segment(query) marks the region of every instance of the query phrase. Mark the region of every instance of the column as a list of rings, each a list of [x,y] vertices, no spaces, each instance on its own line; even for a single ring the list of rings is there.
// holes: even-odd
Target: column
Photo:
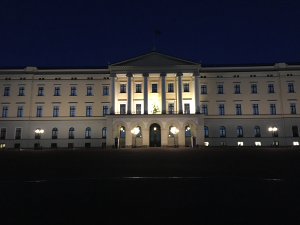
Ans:
[[[182,73],[177,73],[178,81],[178,112],[179,114],[183,114],[182,105]]]
[[[115,114],[115,80],[116,74],[110,74],[111,84],[111,89],[110,87],[111,91],[110,89],[111,101],[110,114]]]
[[[166,96],[165,85],[165,81],[166,73],[162,73],[160,74],[161,80],[161,94],[162,100],[161,98],[162,106],[162,114],[166,114]]]
[[[147,73],[143,73],[144,81],[144,114],[148,114],[148,80],[149,74]]]
[[[131,86],[131,81],[132,73],[127,73],[127,88],[128,86],[127,91],[127,114],[131,114],[131,104],[132,100],[131,93],[132,93]]]
[[[199,94],[199,73],[200,72],[196,71],[193,73],[194,79],[194,93],[195,109],[195,114],[200,114],[200,109]]]

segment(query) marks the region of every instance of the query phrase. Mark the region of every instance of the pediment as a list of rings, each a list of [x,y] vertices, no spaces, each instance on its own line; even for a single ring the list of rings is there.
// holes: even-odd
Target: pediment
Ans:
[[[123,61],[112,64],[108,67],[120,67],[118,66],[125,67],[136,67],[136,66],[140,67],[145,66],[149,67],[154,66],[191,66],[200,65],[200,64],[190,61],[178,58],[153,51],[153,52],[133,58]]]

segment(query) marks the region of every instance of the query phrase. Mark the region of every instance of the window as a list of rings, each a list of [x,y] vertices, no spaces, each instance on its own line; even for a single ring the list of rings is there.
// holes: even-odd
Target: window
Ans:
[[[85,131],[85,137],[86,139],[90,139],[91,137],[91,128],[89,127],[87,127]]]
[[[108,114],[108,106],[103,106],[103,116],[104,116]]]
[[[255,137],[261,137],[260,131],[260,127],[259,126],[255,126],[254,129],[254,133]]]
[[[224,126],[221,126],[220,129],[220,137],[226,137],[226,131]]]
[[[234,87],[234,94],[240,94],[240,84],[235,84]]]
[[[125,138],[126,132],[125,133],[125,128],[126,127],[122,126],[120,128],[120,138]]]
[[[60,87],[54,87],[54,96],[60,96]]]
[[[219,104],[219,115],[225,115],[224,104]]]
[[[77,94],[76,91],[77,93],[77,88],[74,86],[72,86],[71,89],[71,94],[69,95],[74,96],[78,95]]]
[[[41,106],[37,106],[37,112],[36,117],[42,117],[42,113],[43,107]]]
[[[120,93],[126,93],[126,84],[120,84]]]
[[[16,128],[15,139],[21,139],[21,128]]]
[[[202,105],[202,113],[206,115],[208,115],[208,110],[207,105]]]
[[[106,138],[107,130],[105,126],[102,130],[102,138]]]
[[[268,93],[274,93],[274,85],[272,84],[268,84]]]
[[[207,94],[207,85],[201,85],[201,94]]]
[[[136,104],[136,114],[141,114],[141,104]]]
[[[236,115],[242,115],[241,104],[236,104]]]
[[[171,131],[174,126],[170,126],[169,129],[169,137],[174,137],[174,133],[171,132]]]
[[[109,96],[109,86],[103,86],[103,95],[107,96],[108,94]],[[126,92],[126,88],[125,86],[125,90]]]
[[[1,132],[0,139],[6,139],[6,128],[1,128]]]
[[[168,83],[168,92],[172,92],[170,93],[174,92],[174,83]]]
[[[87,96],[93,96],[93,87],[91,86],[87,86]]]
[[[17,113],[17,117],[23,117],[23,106],[18,106]]]
[[[290,103],[290,110],[291,114],[296,114],[296,107],[295,103]]]
[[[241,126],[238,126],[237,129],[237,137],[243,137],[243,130]]]
[[[142,85],[140,84],[136,84],[136,93],[142,93]]]
[[[299,137],[298,130],[298,126],[292,126],[292,129],[293,137]]]
[[[54,106],[53,109],[53,117],[58,117],[59,115],[59,106]]]
[[[4,96],[9,96],[10,94],[10,87],[5,87],[4,92]]]
[[[276,131],[272,131],[272,137],[278,137],[278,128]],[[275,126],[274,128],[276,128]]]
[[[38,96],[44,96],[44,87],[38,87]]]
[[[253,115],[259,115],[259,113],[258,104],[254,104],[252,105],[253,111]]]
[[[257,84],[251,84],[251,91],[252,95],[253,93],[257,93]]]
[[[8,106],[3,106],[2,115],[2,117],[8,117]]]
[[[25,88],[23,87],[19,87],[19,96],[25,96]]]
[[[216,93],[220,94],[223,94],[223,85],[219,85],[217,86],[218,92]]]
[[[292,83],[288,83],[288,91],[289,93],[293,93],[294,91],[294,84]]]
[[[92,115],[92,106],[86,106],[86,115],[87,117],[91,117]]]
[[[168,110],[169,114],[174,114],[174,103],[169,103],[168,106]]]
[[[183,86],[184,92],[189,92],[189,83],[183,83]]]
[[[207,126],[204,126],[204,135],[205,137],[209,137],[209,131]]]
[[[76,111],[76,107],[74,106],[70,106],[70,117],[75,117]]]
[[[190,137],[191,136],[190,127],[191,126],[185,126],[185,137]]]
[[[57,128],[53,128],[52,131],[52,139],[57,139],[58,135],[58,129]]]
[[[261,146],[261,142],[255,142],[255,146]]]
[[[152,84],[152,93],[157,93],[157,84]]]
[[[142,137],[141,131],[141,127],[139,126],[136,127],[139,129],[139,133],[135,136],[138,137]]]
[[[190,114],[190,104],[186,103],[184,105],[184,114]]]
[[[72,126],[69,130],[69,139],[74,139],[75,131],[75,130]]]
[[[274,104],[270,104],[270,113],[271,115],[275,115],[276,113],[276,105]]]
[[[120,104],[120,114],[126,114],[126,104]]]
[[[243,146],[243,142],[238,142],[238,146]]]

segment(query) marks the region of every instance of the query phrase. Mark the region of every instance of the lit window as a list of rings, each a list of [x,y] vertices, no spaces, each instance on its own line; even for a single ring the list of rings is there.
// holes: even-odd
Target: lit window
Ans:
[[[255,142],[255,146],[261,146],[261,142]]]
[[[298,143],[300,142],[297,141],[293,142],[294,147],[295,146],[298,146],[300,144]]]
[[[220,137],[226,137],[226,131],[224,126],[221,126],[220,129]]]
[[[209,131],[207,126],[204,126],[204,135],[205,137],[209,137]]]
[[[191,126],[186,126],[185,129],[185,137],[190,137],[191,136],[190,127]]]
[[[106,130],[107,130],[105,126],[102,130],[102,138],[106,138]]]
[[[209,142],[204,142],[204,146],[207,146],[205,147],[209,146]]]
[[[243,146],[243,142],[238,142],[238,146]]]
[[[125,138],[126,134],[125,128],[126,127],[122,126],[120,128],[120,138]]]
[[[237,129],[237,137],[243,137],[243,130],[241,126],[238,126]]]

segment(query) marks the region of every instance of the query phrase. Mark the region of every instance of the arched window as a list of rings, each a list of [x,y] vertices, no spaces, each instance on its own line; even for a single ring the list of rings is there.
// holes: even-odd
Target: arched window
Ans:
[[[69,130],[69,139],[74,139],[75,130],[72,126]]]
[[[106,134],[107,130],[105,126],[102,130],[102,138],[106,138]]]
[[[52,131],[52,139],[57,139],[58,133],[58,129],[57,128],[53,128]]]
[[[125,128],[126,127],[122,126],[120,128],[120,138],[125,138],[126,134]]]
[[[220,129],[220,137],[226,137],[226,131],[224,126],[221,126]]]
[[[204,126],[204,135],[205,137],[209,137],[209,131],[207,126]]]
[[[135,136],[138,137],[142,137],[141,128],[142,127],[138,126],[136,127],[139,128],[139,133]]]
[[[190,137],[191,136],[190,127],[188,124],[185,128],[185,137]]]
[[[85,133],[85,138],[87,139],[91,138],[91,128],[89,127],[87,127]]]
[[[255,126],[254,129],[255,138],[256,137],[261,137],[260,131],[260,127],[259,126]]]
[[[243,130],[241,126],[238,126],[237,129],[237,137],[243,137]]]

